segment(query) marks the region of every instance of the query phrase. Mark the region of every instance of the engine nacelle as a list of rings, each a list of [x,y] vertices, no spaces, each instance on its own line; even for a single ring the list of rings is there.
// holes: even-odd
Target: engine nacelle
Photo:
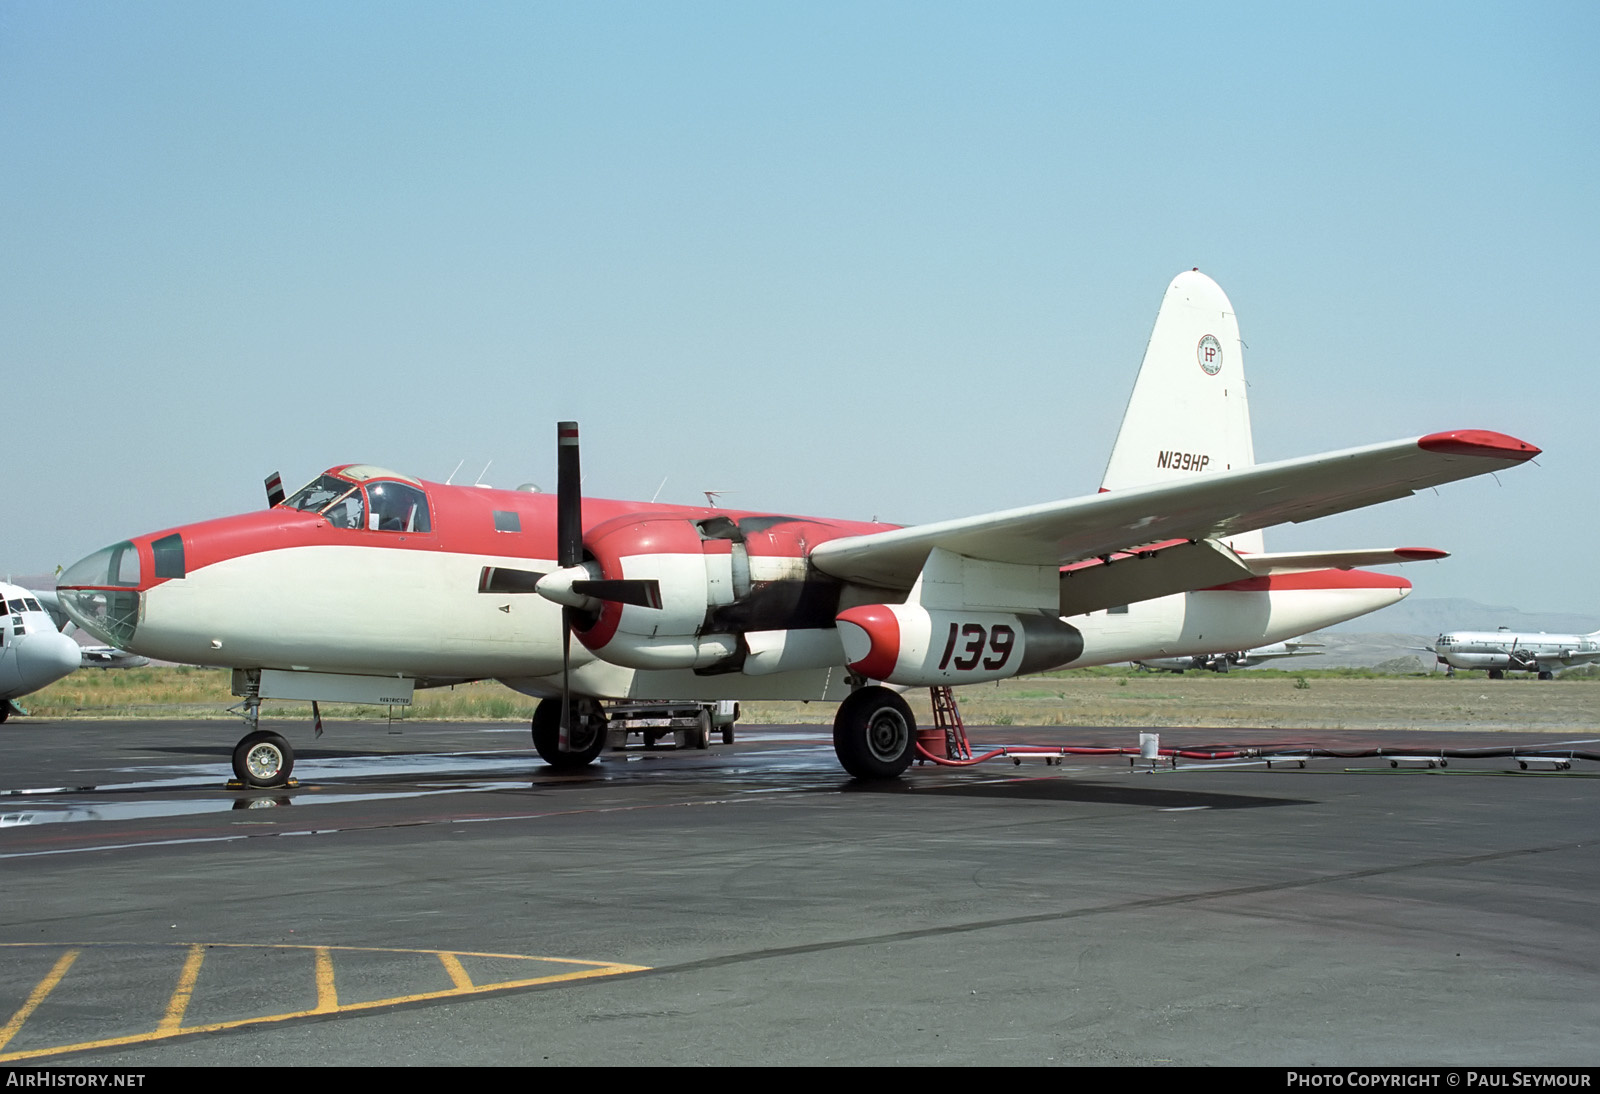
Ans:
[[[874,604],[847,609],[836,619],[848,666],[867,678],[904,686],[943,686],[992,681],[1060,666],[1081,657],[1084,642],[1079,630],[1057,618],[1032,614],[928,609],[916,604]]]
[[[811,545],[855,530],[781,515],[746,515],[736,520],[722,513],[692,520],[678,515],[639,514],[614,518],[588,530],[583,545],[590,558],[583,566],[597,580],[656,581],[660,607],[606,600],[575,633],[587,648],[608,662],[638,669],[692,669],[713,673],[741,671],[755,675],[837,665],[840,657],[832,619],[838,610],[840,582],[810,571],[805,557]]]
[[[660,608],[614,602],[604,602],[593,623],[575,634],[586,647],[608,662],[639,669],[704,668],[737,652],[737,639],[727,634],[701,635],[710,607],[732,599],[732,567],[726,541],[704,541],[696,524],[681,517],[645,516],[616,518],[590,530],[583,543],[593,561],[587,565],[603,579],[655,580],[659,585]]]

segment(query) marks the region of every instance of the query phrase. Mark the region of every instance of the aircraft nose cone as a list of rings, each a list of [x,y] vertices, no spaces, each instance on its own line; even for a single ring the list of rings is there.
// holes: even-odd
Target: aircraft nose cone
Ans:
[[[27,634],[18,642],[17,666],[24,693],[40,689],[76,670],[81,665],[81,656],[77,643],[69,637],[53,630]]]
[[[55,632],[49,635],[39,636],[53,639],[42,653],[42,659],[53,668],[58,669],[62,676],[81,666],[81,649],[78,643],[65,634]]]
[[[80,627],[105,643],[126,649],[130,647],[138,621],[140,569],[138,552],[130,541],[125,541],[89,555],[68,568],[58,580],[58,599],[64,611]]]

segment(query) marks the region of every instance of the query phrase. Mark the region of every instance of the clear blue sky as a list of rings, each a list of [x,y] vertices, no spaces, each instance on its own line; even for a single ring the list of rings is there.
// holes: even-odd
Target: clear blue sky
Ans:
[[[1600,188],[1600,5],[1572,4],[1102,5],[1051,3],[99,3],[2,0],[0,15],[0,365],[8,415],[0,573],[44,573],[128,535],[260,505],[268,471],[296,485],[334,462],[371,461],[434,480],[459,477],[553,485],[554,421],[583,422],[587,492],[686,502],[719,488],[733,507],[914,523],[1094,491],[1166,282],[1197,265],[1230,293],[1245,333],[1258,458],[1274,459],[1450,428],[1498,428],[1546,448],[1539,465],[1274,534],[1269,548],[1439,545],[1458,557],[1405,569],[1421,595],[1598,613],[1593,267]]]

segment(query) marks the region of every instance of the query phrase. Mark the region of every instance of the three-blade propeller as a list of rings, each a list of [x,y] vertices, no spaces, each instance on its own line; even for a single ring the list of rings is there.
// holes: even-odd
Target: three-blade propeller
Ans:
[[[562,712],[559,749],[569,752],[571,723],[570,650],[575,611],[597,609],[603,601],[658,609],[662,606],[658,580],[602,579],[583,559],[583,531],[578,424],[570,421],[558,423],[557,516],[557,570],[542,576],[533,587],[538,594],[562,606]]]

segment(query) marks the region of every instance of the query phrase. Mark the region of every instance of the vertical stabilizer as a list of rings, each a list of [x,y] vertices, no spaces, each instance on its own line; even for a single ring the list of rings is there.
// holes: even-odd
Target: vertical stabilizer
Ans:
[[[1102,490],[1119,490],[1253,465],[1254,456],[1243,364],[1243,347],[1232,305],[1220,287],[1206,275],[1194,270],[1179,274],[1167,288],[1102,484]],[[1228,543],[1237,550],[1255,554],[1263,550],[1260,531],[1230,537]]]

